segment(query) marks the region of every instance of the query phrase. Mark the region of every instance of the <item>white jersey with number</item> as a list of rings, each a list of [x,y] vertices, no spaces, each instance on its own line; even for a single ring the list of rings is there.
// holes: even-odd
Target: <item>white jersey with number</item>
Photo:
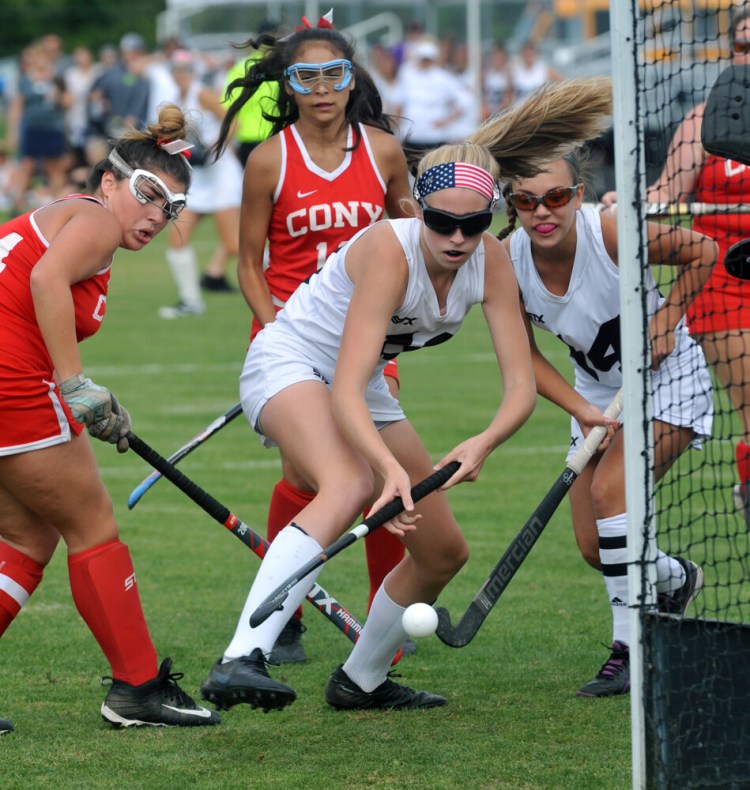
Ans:
[[[561,296],[552,293],[545,287],[533,262],[530,236],[522,229],[517,230],[510,238],[511,259],[519,285],[524,308],[533,326],[556,335],[568,348],[575,375],[575,390],[603,410],[614,392],[622,386],[622,365],[620,331],[619,269],[609,255],[604,244],[599,213],[589,205],[576,212],[577,234],[575,259],[567,292]],[[682,320],[675,331],[675,349],[653,375],[654,416],[670,424],[692,426],[698,436],[710,436],[712,410],[711,383],[703,353],[688,333]],[[652,317],[663,300],[650,270],[646,274],[648,317]]]
[[[330,386],[333,379],[346,317],[354,288],[345,268],[346,253],[352,243],[371,230],[372,226],[362,230],[340,250],[330,256],[321,270],[295,291],[275,321],[265,326],[250,346],[240,380],[240,389],[243,408],[252,425],[258,429],[258,418],[263,406],[272,396],[291,384],[306,380],[321,380]],[[445,308],[441,311],[419,244],[421,220],[406,218],[383,221],[389,224],[403,248],[409,272],[404,301],[394,314],[366,395],[371,414],[376,422],[385,422],[404,418],[398,402],[389,395],[382,372],[386,362],[401,353],[439,344],[448,340],[456,333],[472,306],[482,302],[484,297],[484,244],[480,243],[472,255],[457,272],[449,293]]]

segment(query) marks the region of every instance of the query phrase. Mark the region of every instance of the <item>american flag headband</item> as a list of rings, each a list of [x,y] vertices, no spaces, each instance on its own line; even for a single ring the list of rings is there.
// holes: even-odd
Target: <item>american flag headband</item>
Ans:
[[[428,194],[444,189],[458,187],[472,189],[487,198],[492,207],[500,198],[500,191],[497,183],[490,173],[477,166],[462,162],[450,162],[437,165],[429,168],[416,179],[413,190],[414,198],[421,203]]]

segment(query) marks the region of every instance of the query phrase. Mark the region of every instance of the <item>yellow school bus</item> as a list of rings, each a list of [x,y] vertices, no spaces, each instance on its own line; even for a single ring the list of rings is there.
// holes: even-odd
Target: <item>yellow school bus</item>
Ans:
[[[729,19],[732,8],[744,5],[744,0],[639,0],[639,6],[644,24],[648,59],[663,60],[678,56],[678,45],[693,42],[693,56],[708,61],[716,61],[729,56],[726,33],[729,29]],[[547,5],[546,14],[541,14],[535,33],[543,37],[553,32],[551,28],[556,26],[558,34],[563,32],[562,38],[577,38],[583,42],[610,32],[610,0],[551,0]]]

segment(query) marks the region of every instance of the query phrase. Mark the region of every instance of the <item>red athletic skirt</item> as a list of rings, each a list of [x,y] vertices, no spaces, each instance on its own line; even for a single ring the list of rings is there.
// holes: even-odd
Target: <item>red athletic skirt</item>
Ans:
[[[43,448],[70,441],[72,434],[80,434],[84,427],[76,421],[67,405],[59,394],[54,382],[45,379],[37,372],[21,373],[0,366],[0,455],[10,455]]]

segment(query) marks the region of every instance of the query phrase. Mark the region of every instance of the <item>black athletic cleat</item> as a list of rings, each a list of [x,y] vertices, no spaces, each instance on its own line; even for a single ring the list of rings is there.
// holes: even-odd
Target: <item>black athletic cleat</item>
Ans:
[[[268,663],[276,665],[299,663],[303,663],[307,661],[301,638],[306,629],[299,618],[293,616],[284,627],[276,641],[268,658]]]
[[[116,728],[135,726],[194,726],[215,725],[221,722],[220,717],[214,712],[195,703],[193,699],[179,687],[176,681],[182,678],[182,673],[170,674],[171,658],[165,658],[160,667],[157,677],[137,686],[108,677],[102,679],[111,681],[111,687],[101,708],[101,716]]]
[[[221,292],[226,293],[235,292],[237,289],[229,282],[225,276],[212,276],[207,274],[203,274],[200,280],[200,285],[203,290],[214,292]]]
[[[372,692],[365,692],[348,677],[340,665],[330,676],[325,689],[325,698],[329,705],[339,710],[364,709],[412,709],[437,707],[447,704],[447,699],[441,696],[422,691],[416,691],[387,679]]]
[[[0,718],[0,735],[6,734],[14,730],[13,724],[7,719]]]
[[[703,586],[704,576],[702,569],[695,562],[678,557],[673,558],[682,566],[685,572],[685,582],[681,587],[671,593],[659,593],[657,597],[658,612],[665,613],[683,615],[691,602],[696,598]]]
[[[270,677],[267,670],[267,662],[261,649],[257,648],[248,656],[244,656],[226,663],[219,659],[213,667],[208,677],[201,686],[201,697],[211,702],[220,710],[227,710],[236,704],[249,703],[253,709],[260,707],[266,713],[270,710],[283,708],[296,700],[296,693],[292,688],[281,683]]]
[[[630,688],[629,671],[629,649],[627,645],[616,641],[612,644],[610,656],[594,679],[578,689],[577,696],[584,697],[604,697],[625,694],[629,693]]]

